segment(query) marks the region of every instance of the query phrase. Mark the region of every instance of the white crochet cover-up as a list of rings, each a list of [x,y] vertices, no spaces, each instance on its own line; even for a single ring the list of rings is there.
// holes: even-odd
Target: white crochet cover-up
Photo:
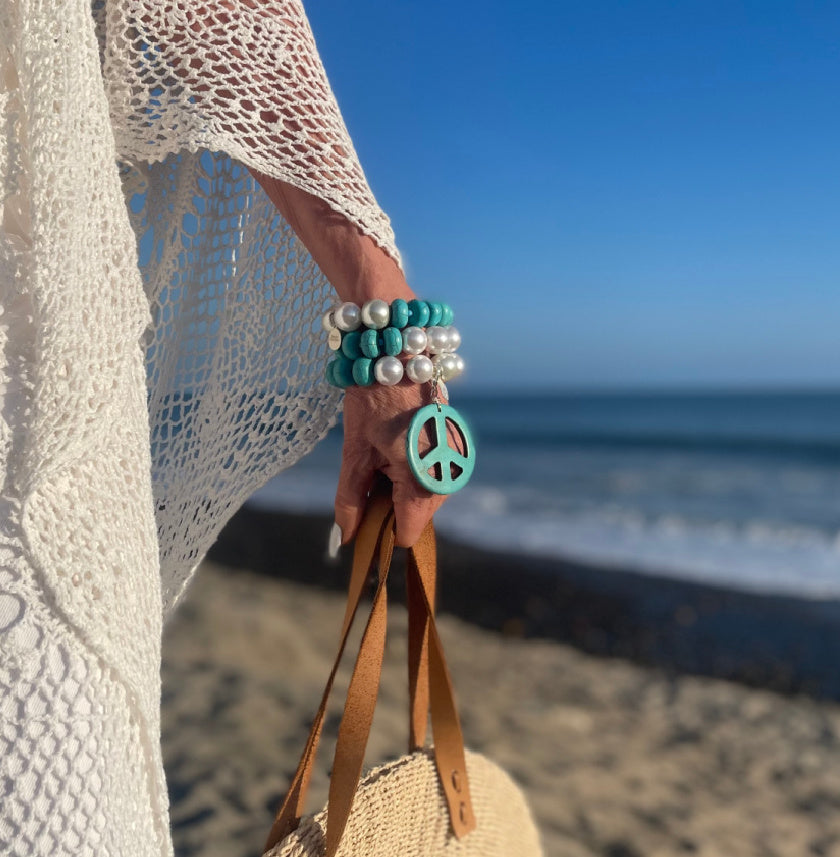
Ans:
[[[325,200],[398,260],[390,225],[372,197],[325,76],[304,12],[298,0],[93,0],[0,0],[0,582],[0,853],[5,857],[171,855],[166,790],[160,754],[159,679],[161,624],[224,522],[260,484],[310,450],[335,421],[340,397],[322,381],[325,353],[318,321],[332,293],[324,277],[245,167],[285,180]]]

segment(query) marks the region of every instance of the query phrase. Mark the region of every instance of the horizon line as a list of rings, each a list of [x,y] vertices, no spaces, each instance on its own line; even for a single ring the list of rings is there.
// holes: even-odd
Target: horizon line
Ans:
[[[551,385],[533,384],[521,387],[503,385],[468,384],[454,389],[455,394],[468,396],[472,394],[520,397],[532,395],[639,395],[662,394],[681,395],[704,394],[733,395],[805,395],[811,394],[840,395],[840,383],[741,382],[727,383],[708,382],[662,383],[653,382],[646,384],[639,383],[625,384],[610,383]]]

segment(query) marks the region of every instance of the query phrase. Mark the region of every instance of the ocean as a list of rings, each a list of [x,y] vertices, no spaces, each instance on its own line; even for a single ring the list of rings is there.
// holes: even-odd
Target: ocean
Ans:
[[[458,540],[500,550],[585,561],[755,591],[820,599],[840,598],[840,392],[787,392],[553,393],[510,396],[468,394],[453,390],[453,402],[470,422],[477,439],[478,456],[475,474],[466,489],[452,496],[435,519],[439,531]],[[331,511],[341,452],[340,428],[295,467],[273,479],[248,502],[261,507],[306,511]]]

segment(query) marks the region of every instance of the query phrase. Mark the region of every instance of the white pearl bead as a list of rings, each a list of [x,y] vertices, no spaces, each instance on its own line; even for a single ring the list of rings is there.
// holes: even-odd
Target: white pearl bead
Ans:
[[[454,373],[457,371],[456,360],[456,356],[450,353],[443,353],[435,355],[432,359],[433,364],[440,377],[444,382],[449,380],[454,377]]]
[[[421,328],[414,326],[404,328],[402,333],[403,337],[403,351],[408,354],[421,354],[425,349],[427,345],[427,339],[426,332]]]
[[[450,378],[456,378],[460,376],[464,372],[466,367],[464,359],[460,355],[454,354],[454,371]]]
[[[403,366],[400,360],[393,356],[386,356],[378,359],[374,365],[374,375],[379,383],[386,386],[392,386],[398,383],[402,379],[404,372]]]
[[[446,329],[448,330],[449,340],[447,350],[454,353],[462,344],[462,340],[460,332],[454,326],[450,326]]]
[[[341,304],[335,313],[335,323],[338,328],[344,331],[351,331],[359,328],[362,321],[361,312],[359,308],[355,303],[350,302],[346,302]]]
[[[335,328],[335,310],[331,309],[324,314],[322,318],[322,326],[324,331],[328,332]]]
[[[434,373],[434,366],[431,359],[423,354],[410,358],[405,367],[405,373],[412,382],[421,384],[431,380]]]
[[[368,301],[363,304],[361,312],[361,318],[362,322],[366,327],[374,329],[382,329],[388,326],[390,319],[390,308],[388,303],[380,299],[374,299]]]
[[[426,333],[428,341],[428,350],[433,354],[442,353],[448,349],[449,338],[447,329],[440,326],[431,326],[426,329]]]

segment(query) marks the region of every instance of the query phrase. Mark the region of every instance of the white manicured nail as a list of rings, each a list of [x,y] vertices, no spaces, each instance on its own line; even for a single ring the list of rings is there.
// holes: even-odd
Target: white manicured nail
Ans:
[[[330,559],[336,559],[342,542],[342,531],[340,527],[337,523],[334,523],[330,532],[328,544],[328,555]]]

